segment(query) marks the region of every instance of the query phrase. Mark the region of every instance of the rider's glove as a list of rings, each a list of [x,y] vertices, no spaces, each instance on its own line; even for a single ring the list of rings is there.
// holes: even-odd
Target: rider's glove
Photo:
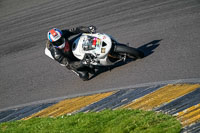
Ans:
[[[82,65],[86,66],[90,65],[89,61],[86,59],[84,60],[82,60],[81,63]]]
[[[95,67],[91,64],[89,64],[91,63],[86,61],[86,60],[85,60],[81,61],[81,63],[82,65],[90,68],[93,69]]]
[[[84,59],[83,57],[82,64],[83,64],[88,66],[92,64],[91,63],[96,57],[92,54],[85,54]]]
[[[90,65],[91,60],[87,54],[86,54],[81,62],[82,62],[82,64],[86,66]]]
[[[92,25],[88,27],[89,32],[92,33],[96,33],[96,27]]]

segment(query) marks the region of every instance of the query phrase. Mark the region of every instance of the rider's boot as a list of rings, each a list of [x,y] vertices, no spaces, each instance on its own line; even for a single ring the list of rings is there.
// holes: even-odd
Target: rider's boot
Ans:
[[[84,81],[85,81],[89,80],[89,76],[88,72],[84,71],[77,71],[78,74],[80,78]]]
[[[76,69],[72,67],[67,66],[67,68],[75,73],[84,81],[89,80],[89,73],[87,69],[84,69],[85,66],[83,65],[84,66],[80,66],[78,67],[80,68]]]
[[[85,81],[89,80],[89,73],[85,71],[71,70],[72,71],[78,75],[83,81]]]

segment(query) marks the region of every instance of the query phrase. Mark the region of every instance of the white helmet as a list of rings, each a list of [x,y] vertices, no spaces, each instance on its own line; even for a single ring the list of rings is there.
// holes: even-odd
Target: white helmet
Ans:
[[[52,29],[47,33],[47,37],[48,39],[53,45],[54,46],[57,48],[62,49],[65,47],[65,39],[62,35],[62,31],[58,29],[54,28]]]

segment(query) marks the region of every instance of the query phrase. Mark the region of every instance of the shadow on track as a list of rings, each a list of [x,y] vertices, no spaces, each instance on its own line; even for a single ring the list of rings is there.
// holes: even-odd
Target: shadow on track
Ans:
[[[162,41],[162,39],[160,40],[154,40],[137,48],[139,50],[143,52],[144,54],[144,58],[154,53],[154,50],[160,45],[160,41]],[[93,79],[94,78],[100,74],[107,71],[111,71],[113,69],[129,63],[130,62],[134,61],[137,59],[133,59],[127,58],[125,62],[119,62],[112,66],[107,67],[103,66],[99,66],[95,69],[97,69],[95,73],[95,74],[92,75],[89,80]]]
[[[161,44],[159,44],[161,40],[162,42],[162,39],[160,40],[155,40],[141,46],[137,48],[137,49],[141,50],[144,54],[144,57],[146,57],[152,54],[153,52],[154,54],[154,49],[155,49]]]

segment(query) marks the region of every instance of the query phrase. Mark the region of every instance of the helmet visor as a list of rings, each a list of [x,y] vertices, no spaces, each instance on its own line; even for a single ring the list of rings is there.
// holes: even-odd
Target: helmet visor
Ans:
[[[65,41],[65,40],[62,36],[61,38],[54,42],[51,43],[55,46],[59,46],[62,45]]]

